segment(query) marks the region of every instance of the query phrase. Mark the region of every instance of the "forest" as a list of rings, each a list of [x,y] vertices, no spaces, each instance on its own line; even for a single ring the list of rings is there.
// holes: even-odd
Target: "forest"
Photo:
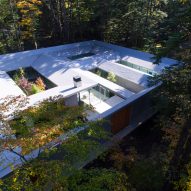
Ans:
[[[186,0],[0,0],[0,54],[10,53],[88,40],[99,40],[155,54],[155,64],[159,63],[160,59],[165,56],[179,60],[181,63],[178,67],[165,69],[162,74],[152,79],[151,83],[163,82],[161,86],[153,93],[153,102],[158,112],[154,117],[97,159],[79,171],[67,167],[69,176],[64,174],[61,169],[66,167],[68,162],[43,160],[45,156],[41,156],[40,159],[25,165],[22,169],[18,169],[10,176],[0,181],[0,190],[11,191],[18,191],[22,190],[31,191],[51,190],[58,191],[124,191],[191,191],[191,0]],[[89,146],[89,142],[80,142],[80,137],[74,137],[68,144],[63,146],[69,158],[85,155],[85,151],[90,150],[97,145],[93,143]],[[83,152],[79,153],[79,145]],[[100,136],[101,131],[94,136]],[[0,110],[4,110],[7,103]],[[69,117],[67,123],[72,122]],[[79,110],[74,112],[83,112]]]

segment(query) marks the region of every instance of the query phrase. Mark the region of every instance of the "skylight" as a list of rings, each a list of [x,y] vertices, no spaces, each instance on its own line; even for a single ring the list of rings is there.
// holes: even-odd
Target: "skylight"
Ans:
[[[86,57],[90,57],[96,54],[89,52],[88,53],[84,53],[71,56],[68,57],[68,59],[72,60],[76,60],[81,59]]]

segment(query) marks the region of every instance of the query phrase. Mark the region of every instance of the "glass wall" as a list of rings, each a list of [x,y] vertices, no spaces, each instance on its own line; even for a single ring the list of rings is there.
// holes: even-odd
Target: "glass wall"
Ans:
[[[128,62],[124,60],[119,60],[121,61],[117,61],[117,63],[130,67],[135,69],[141,71],[150,75],[153,75],[158,74],[152,70],[145,67],[141,66]]]
[[[144,88],[144,87],[140,85],[126,79],[118,76],[116,74],[115,76],[115,80],[114,84],[115,83],[120,86],[121,86],[128,90],[132,92],[137,93],[143,90]],[[106,79],[113,82],[111,79],[108,79],[109,72],[107,72],[99,68],[95,68],[89,71],[92,72],[95,74],[97,74],[97,75]]]
[[[79,101],[84,103],[88,105],[92,105],[93,106],[102,102],[103,101],[105,101],[111,97],[115,95],[108,89],[100,85],[97,86],[92,88],[81,92],[79,94]]]

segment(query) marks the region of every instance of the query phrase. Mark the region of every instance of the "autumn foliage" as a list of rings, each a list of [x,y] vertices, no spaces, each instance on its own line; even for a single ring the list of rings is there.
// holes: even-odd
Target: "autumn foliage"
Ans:
[[[36,27],[38,23],[38,19],[39,17],[42,13],[40,9],[41,4],[42,6],[42,1],[40,0],[17,0],[16,6],[20,12],[21,16],[20,22],[19,23],[22,29],[22,33],[21,35],[23,40],[32,39],[36,42]]]

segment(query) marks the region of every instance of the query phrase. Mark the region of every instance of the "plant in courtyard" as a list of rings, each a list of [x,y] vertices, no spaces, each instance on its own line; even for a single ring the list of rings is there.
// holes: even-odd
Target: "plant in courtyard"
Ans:
[[[46,85],[45,85],[43,80],[42,80],[39,76],[35,82],[35,85],[42,91],[44,91],[46,87]]]
[[[116,82],[116,77],[114,73],[113,72],[109,72],[107,78],[109,80],[113,82]]]
[[[32,84],[30,91],[31,91],[31,94],[35,94],[41,92],[42,91],[36,84]]]
[[[25,72],[23,68],[19,68],[19,70],[13,77],[14,80],[17,84],[20,79],[25,77]]]
[[[19,69],[19,70],[13,77],[14,80],[23,91],[28,95],[35,94],[45,90],[46,86],[44,82],[41,77],[39,77],[33,82],[29,82],[29,81],[26,76],[25,73],[24,69],[22,68]]]
[[[31,94],[28,92],[31,92],[32,88],[32,83],[30,83],[24,76],[20,78],[19,78],[17,82],[18,86],[20,86],[23,91],[28,95]]]
[[[101,71],[99,70],[95,73],[99,76],[101,76]]]

